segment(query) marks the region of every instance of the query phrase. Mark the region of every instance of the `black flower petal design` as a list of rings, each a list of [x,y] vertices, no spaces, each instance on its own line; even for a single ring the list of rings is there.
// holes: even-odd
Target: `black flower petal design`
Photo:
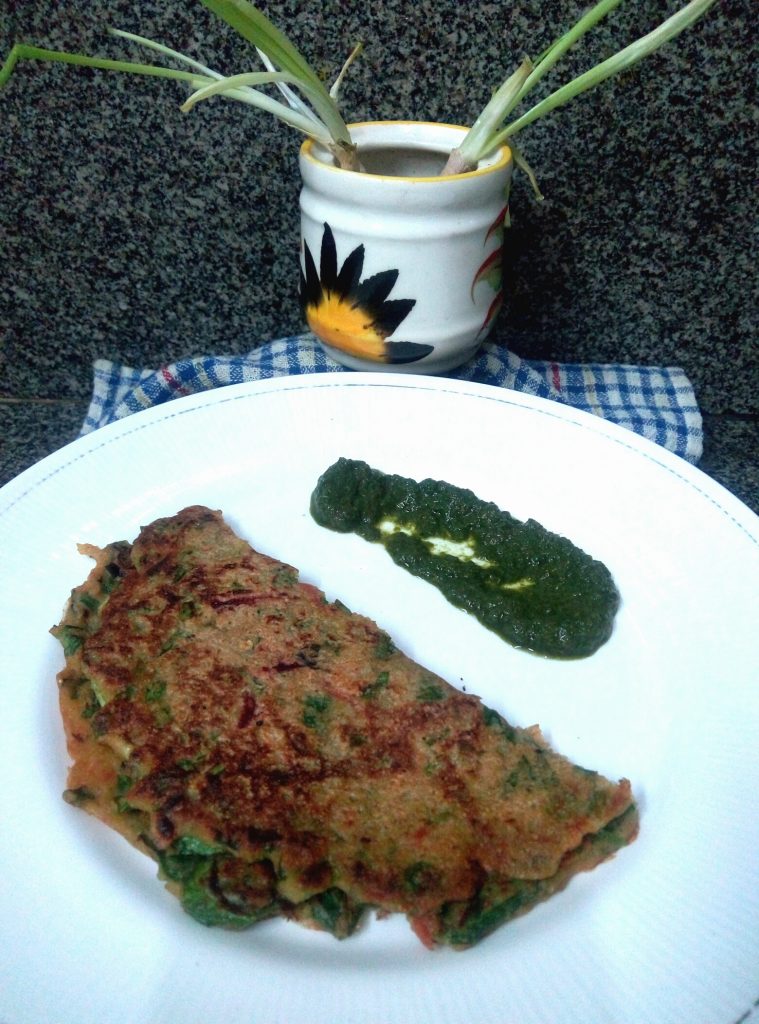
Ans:
[[[354,356],[389,363],[405,363],[419,360],[431,352],[434,346],[387,340],[407,317],[416,303],[415,299],[388,299],[398,279],[398,269],[383,270],[361,281],[365,252],[364,244],[355,247],[339,269],[335,241],[329,224],[324,223],[318,272],[308,245],[304,243],[304,268],[301,272],[300,297],[304,315],[312,331],[326,344]]]

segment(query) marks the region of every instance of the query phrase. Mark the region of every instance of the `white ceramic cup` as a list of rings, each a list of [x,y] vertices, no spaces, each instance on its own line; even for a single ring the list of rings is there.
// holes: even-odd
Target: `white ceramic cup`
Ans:
[[[368,174],[337,168],[328,149],[309,139],[301,148],[301,300],[307,324],[332,358],[353,369],[440,373],[453,369],[473,356],[489,331],[501,302],[501,249],[512,166],[510,151],[504,146],[471,172],[442,177],[438,175],[451,151],[462,141],[467,129],[443,124],[399,121],[352,124],[349,130]]]

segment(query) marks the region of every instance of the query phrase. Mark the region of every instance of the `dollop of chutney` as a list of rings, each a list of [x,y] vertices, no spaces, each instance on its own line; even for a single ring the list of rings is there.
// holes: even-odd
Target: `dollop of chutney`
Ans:
[[[534,520],[520,521],[490,502],[482,501],[472,491],[429,478],[420,482],[375,470],[363,461],[341,458],[322,474],[311,496],[310,511],[317,524],[339,532],[353,532],[371,542],[382,543],[396,564],[436,586],[453,605],[474,615],[482,624],[516,647],[550,657],[573,658],[591,655],[610,637],[620,597],[609,569],[565,538],[549,531]]]

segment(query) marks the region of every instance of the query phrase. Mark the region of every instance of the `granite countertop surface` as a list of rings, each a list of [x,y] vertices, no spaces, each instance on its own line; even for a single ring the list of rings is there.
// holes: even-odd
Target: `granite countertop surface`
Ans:
[[[77,436],[91,395],[93,359],[106,358],[133,366],[155,366],[200,353],[244,354],[258,343],[303,330],[298,300],[298,136],[241,104],[211,100],[185,116],[177,109],[186,94],[178,83],[22,60],[0,94],[0,222],[3,226],[3,282],[0,288],[0,484]],[[759,513],[759,363],[757,359],[758,259],[755,228],[756,108],[749,69],[756,54],[755,10],[749,0],[724,0],[688,31],[648,59],[523,131],[518,143],[538,176],[544,199],[537,201],[523,173],[513,183],[504,254],[505,303],[491,338],[524,358],[682,367],[693,384],[706,429],[701,468]],[[583,0],[470,0],[377,0],[371,5],[348,5],[336,0],[270,0],[265,9],[329,80],[359,38],[366,47],[343,84],[343,112],[347,121],[398,118],[470,124],[494,87],[526,52],[539,53],[586,9]],[[129,60],[144,59],[145,52],[106,34],[108,24],[145,34],[229,73],[251,68],[250,47],[194,0],[91,0],[32,1],[0,6],[0,63],[14,41]],[[549,83],[557,86],[655,26],[665,14],[660,0],[621,5],[563,59]]]

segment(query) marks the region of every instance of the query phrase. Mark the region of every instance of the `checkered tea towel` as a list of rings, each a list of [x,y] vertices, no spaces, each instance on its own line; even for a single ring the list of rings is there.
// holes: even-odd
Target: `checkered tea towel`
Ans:
[[[493,344],[486,342],[471,360],[445,377],[502,387],[561,402],[592,413],[630,429],[695,464],[702,454],[702,420],[690,382],[682,369],[611,364],[566,364],[525,360]],[[352,372],[327,356],[313,335],[307,334],[270,341],[241,356],[205,356],[189,358],[155,369],[134,369],[103,359],[95,361],[93,394],[82,434],[141,410],[183,396],[227,385],[286,375],[326,372]]]

